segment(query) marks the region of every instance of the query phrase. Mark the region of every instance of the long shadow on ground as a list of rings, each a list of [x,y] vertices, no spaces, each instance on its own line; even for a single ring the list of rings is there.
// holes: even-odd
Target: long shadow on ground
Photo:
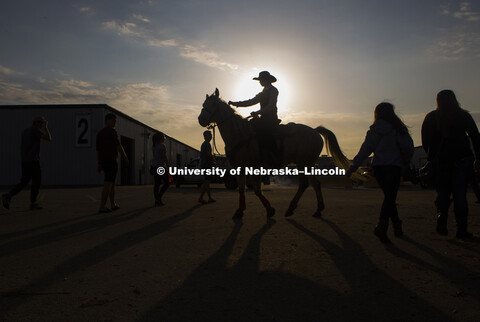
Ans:
[[[329,252],[332,259],[347,282],[351,290],[351,294],[342,299],[347,306],[351,305],[356,309],[350,319],[370,321],[409,321],[413,320],[424,321],[452,321],[454,320],[427,302],[417,297],[417,295],[376,266],[365,253],[360,245],[351,238],[330,220],[322,219],[340,238],[343,247],[327,240],[293,220],[288,220],[293,226],[309,236]],[[340,308],[339,302],[334,307]]]
[[[26,294],[40,292],[63,279],[64,276],[68,276],[82,270],[86,269],[111,257],[128,248],[152,238],[171,229],[177,223],[191,216],[199,206],[195,206],[182,213],[153,223],[140,229],[129,231],[117,237],[107,240],[93,248],[89,249],[58,265],[51,271],[30,283],[20,290],[12,290],[7,294]],[[7,312],[13,308],[19,306],[30,298],[29,296],[13,297],[0,297],[0,312]],[[137,216],[151,208],[146,208],[131,212],[130,216]]]
[[[99,216],[98,214],[82,216],[75,220],[92,217],[92,219],[73,223],[69,225],[59,227],[43,233],[4,243],[0,247],[0,257],[5,256],[34,248],[39,246],[51,244],[61,240],[77,236],[86,233],[100,230],[113,225],[125,222],[139,216],[152,207],[145,207],[147,208],[138,209],[126,212],[122,212],[112,216]],[[71,222],[74,220],[68,220],[63,222],[59,222],[51,225],[47,225],[34,229],[24,231],[26,234],[39,229],[46,229],[55,227],[55,226]],[[15,233],[5,236],[15,237]]]
[[[433,265],[418,257],[407,253],[406,252],[395,247],[388,248],[388,251],[397,256],[413,263],[444,277],[455,284],[460,289],[462,294],[466,295],[467,294],[479,300],[480,300],[480,283],[479,281],[480,273],[469,268],[461,263],[441,254],[438,252],[405,236],[403,239],[435,259],[440,264],[437,266]],[[464,247],[472,251],[477,251],[475,248],[462,244],[457,241],[451,241],[451,243],[460,247]]]
[[[252,237],[237,264],[232,267],[227,267],[227,262],[243,224],[236,222],[232,231],[218,251],[201,264],[184,282],[181,287],[171,293],[156,306],[140,317],[139,321],[313,321],[363,321],[412,320],[451,321],[449,317],[443,314],[427,303],[419,299],[410,291],[377,268],[362,251],[361,247],[333,224],[326,222],[338,233],[344,244],[344,250],[310,231],[293,220],[289,220],[292,226],[311,237],[326,248],[339,250],[331,257],[352,288],[352,294],[341,294],[334,290],[315,283],[310,280],[282,271],[259,271],[261,238],[270,229],[272,222],[266,224]],[[369,275],[364,272],[376,271]],[[384,289],[383,293],[377,292]]]

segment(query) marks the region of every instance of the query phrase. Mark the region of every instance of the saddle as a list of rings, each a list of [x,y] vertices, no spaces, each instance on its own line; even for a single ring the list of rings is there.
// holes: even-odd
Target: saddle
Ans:
[[[284,144],[284,138],[290,136],[293,130],[291,126],[287,126],[294,123],[289,123],[288,125],[280,124],[281,120],[279,120],[274,130],[270,129],[268,133],[265,133],[265,131],[258,131],[254,124],[254,138],[258,143],[260,147],[261,151],[262,163],[266,164],[265,165],[274,167],[279,166],[283,164]]]

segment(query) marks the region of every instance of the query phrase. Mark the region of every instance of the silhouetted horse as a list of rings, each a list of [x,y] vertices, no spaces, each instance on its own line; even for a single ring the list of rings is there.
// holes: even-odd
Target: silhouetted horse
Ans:
[[[225,151],[232,168],[242,168],[249,167],[258,168],[266,165],[262,164],[261,152],[252,127],[249,121],[236,113],[227,103],[220,99],[217,88],[214,94],[206,97],[201,113],[198,118],[200,125],[205,127],[213,123],[217,124],[221,135],[225,143]],[[295,164],[297,168],[302,170],[306,167],[310,168],[314,166],[324,146],[324,142],[320,134],[324,137],[327,144],[327,151],[331,152],[334,161],[337,166],[345,169],[349,168],[349,162],[342,152],[335,136],[331,131],[321,126],[314,129],[302,124],[288,123],[290,124],[280,126],[278,138],[281,154],[282,166],[289,164]],[[317,199],[317,209],[313,216],[320,216],[324,207],[324,203],[319,180],[314,176],[307,177],[299,173],[299,187],[286,212],[285,216],[292,216],[300,198],[310,182],[315,190]],[[275,210],[262,194],[260,176],[252,176],[252,182],[254,191],[261,201],[267,211],[267,217],[274,216]],[[246,207],[245,202],[245,174],[240,174],[237,178],[239,189],[239,207],[233,217],[235,219],[241,218]]]

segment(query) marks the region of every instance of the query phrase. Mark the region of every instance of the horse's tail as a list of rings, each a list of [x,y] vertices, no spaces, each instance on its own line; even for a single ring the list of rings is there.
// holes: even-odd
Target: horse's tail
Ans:
[[[347,157],[343,154],[342,150],[341,150],[336,137],[333,132],[322,126],[318,126],[315,130],[323,136],[326,142],[326,146],[327,152],[331,154],[333,158],[334,162],[337,166],[347,170],[350,166],[350,162]]]

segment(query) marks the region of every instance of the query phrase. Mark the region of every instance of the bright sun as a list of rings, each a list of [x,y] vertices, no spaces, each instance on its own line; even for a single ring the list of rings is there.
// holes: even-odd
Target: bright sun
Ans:
[[[250,99],[263,90],[263,88],[258,81],[251,80],[252,78],[258,76],[258,71],[253,71],[255,72],[243,74],[239,79],[236,87],[234,100],[241,101]],[[272,74],[277,78],[277,82],[272,84],[279,90],[278,103],[277,101],[278,114],[285,113],[290,107],[291,102],[289,94],[292,90],[287,83],[286,75],[271,71]],[[248,116],[250,112],[259,110],[260,105],[256,105],[250,108],[238,108],[237,112],[244,116]]]

